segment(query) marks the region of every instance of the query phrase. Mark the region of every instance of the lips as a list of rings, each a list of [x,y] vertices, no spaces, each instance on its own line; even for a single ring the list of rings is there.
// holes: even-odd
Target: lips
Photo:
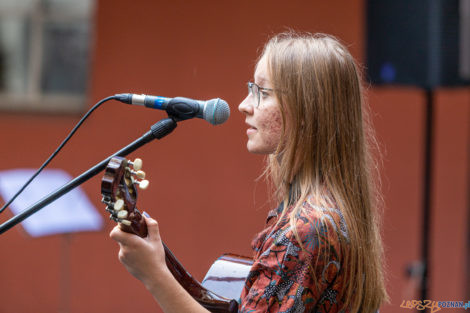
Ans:
[[[251,128],[249,129],[253,129],[256,130],[257,128],[250,124],[251,123],[246,122],[246,124]]]
[[[246,131],[247,135],[249,135],[256,132],[257,130],[257,128],[252,125],[248,123],[246,123],[249,127]]]

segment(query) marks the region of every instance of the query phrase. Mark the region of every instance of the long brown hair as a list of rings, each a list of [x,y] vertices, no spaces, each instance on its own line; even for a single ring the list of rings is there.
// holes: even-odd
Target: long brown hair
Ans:
[[[334,37],[322,34],[298,34],[290,32],[275,36],[266,45],[262,55],[266,55],[272,85],[279,102],[283,120],[281,140],[276,152],[268,157],[265,173],[275,187],[275,193],[280,201],[285,203],[283,215],[288,211],[288,203],[294,207],[289,216],[295,234],[296,217],[305,201],[314,201],[316,206],[336,206],[343,215],[348,229],[347,247],[344,285],[341,297],[344,301],[344,306],[354,312],[375,312],[388,297],[385,288],[382,259],[383,253],[378,210],[378,199],[373,172],[374,165],[370,150],[370,143],[374,141],[366,113],[359,71],[354,59],[345,47]]]

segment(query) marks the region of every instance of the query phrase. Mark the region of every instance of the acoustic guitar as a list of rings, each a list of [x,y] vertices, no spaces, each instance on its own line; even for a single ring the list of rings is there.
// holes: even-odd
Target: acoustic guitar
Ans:
[[[163,244],[165,252],[166,263],[172,274],[192,297],[211,312],[229,312],[234,313],[238,311],[238,301],[246,278],[252,265],[252,259],[233,254],[225,254],[215,261],[201,283],[196,280],[184,268],[165,244]],[[103,197],[102,202],[107,205],[106,209],[110,214],[110,218],[118,223],[123,231],[137,235],[143,238],[147,236],[147,228],[144,218],[136,207],[137,197],[137,185],[141,189],[146,189],[150,183],[145,178],[145,174],[142,170],[142,161],[136,158],[133,162],[121,157],[113,157],[107,165],[101,184],[101,190]]]

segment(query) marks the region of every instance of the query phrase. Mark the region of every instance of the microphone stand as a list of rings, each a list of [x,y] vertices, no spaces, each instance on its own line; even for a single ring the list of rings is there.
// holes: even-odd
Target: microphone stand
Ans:
[[[94,166],[85,172],[34,204],[9,220],[0,225],[0,234],[2,234],[22,221],[38,211],[47,205],[96,175],[100,172],[105,169],[110,159],[115,156],[125,156],[151,141],[155,139],[161,139],[173,131],[177,127],[176,119],[170,116],[171,117],[163,119],[151,126],[150,130],[141,137]]]

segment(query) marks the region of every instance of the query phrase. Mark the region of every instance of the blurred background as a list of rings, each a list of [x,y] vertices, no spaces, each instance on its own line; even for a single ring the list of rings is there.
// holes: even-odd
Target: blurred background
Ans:
[[[469,259],[469,218],[470,92],[467,83],[465,39],[461,39],[460,54],[447,56],[439,38],[450,38],[457,16],[466,21],[461,9],[468,1],[447,1],[459,5],[459,11],[448,12],[440,6],[446,1],[412,0],[404,7],[387,7],[392,1],[369,1],[382,7],[368,6],[366,0],[219,1],[89,0],[1,0],[0,5],[0,171],[24,168],[38,168],[55,149],[89,108],[99,100],[117,93],[127,92],[199,99],[223,98],[230,104],[232,115],[224,125],[214,126],[198,119],[181,122],[173,133],[160,141],[151,142],[128,157],[142,157],[151,187],[139,194],[139,207],[159,221],[162,237],[188,271],[200,281],[214,260],[226,251],[251,256],[251,239],[263,228],[267,212],[276,204],[269,201],[266,182],[261,177],[264,157],[247,153],[244,118],[236,108],[247,93],[246,82],[252,79],[256,60],[267,38],[279,32],[289,30],[328,33],[342,39],[364,70],[366,92],[382,153],[382,188],[384,199],[383,233],[386,257],[387,285],[392,301],[381,308],[382,313],[398,312],[403,301],[420,299],[420,262],[423,258],[423,243],[428,240],[428,267],[427,298],[436,301],[466,301],[470,298]],[[115,223],[108,220],[100,194],[101,174],[80,186],[105,222],[99,231],[75,232],[33,237],[20,225],[0,235],[0,312],[161,312],[158,306],[140,283],[128,274],[117,258],[118,246],[107,236]],[[165,113],[111,101],[104,104],[88,119],[50,167],[64,170],[74,177],[147,132],[152,124],[165,117]],[[462,70],[445,77],[447,60]],[[416,77],[401,76],[402,70],[423,69]],[[8,220],[14,214],[8,209],[0,215],[0,223]],[[419,15],[429,8],[438,16]],[[423,224],[429,225],[427,236],[423,234]],[[403,14],[413,17],[407,25]]]

